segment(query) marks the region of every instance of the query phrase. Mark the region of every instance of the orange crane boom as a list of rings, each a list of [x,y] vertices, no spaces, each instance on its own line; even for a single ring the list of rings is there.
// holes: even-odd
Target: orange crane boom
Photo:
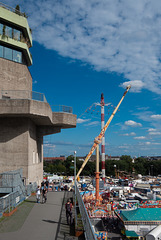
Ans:
[[[77,180],[79,176],[83,169],[93,153],[97,146],[97,145],[101,143],[101,140],[107,129],[114,116],[123,100],[125,96],[131,87],[132,86],[128,85],[125,92],[124,93],[120,101],[115,109],[111,115],[109,119],[102,130],[101,131],[99,135],[95,138],[94,143],[90,151],[84,161],[76,176],[76,178]]]

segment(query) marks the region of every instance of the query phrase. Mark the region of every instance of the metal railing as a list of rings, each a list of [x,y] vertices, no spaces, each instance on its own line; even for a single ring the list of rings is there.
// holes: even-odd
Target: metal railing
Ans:
[[[0,217],[2,216],[3,212],[9,212],[20,203],[25,200],[27,196],[30,196],[32,191],[35,191],[37,186],[36,182],[31,184],[27,185],[24,184],[24,180],[22,176],[22,169],[18,169],[18,170],[7,172],[1,173],[0,176],[0,191],[1,195],[4,195],[3,197],[0,197]],[[5,193],[9,193],[7,194],[5,195]]]
[[[20,11],[16,9],[6,5],[6,4],[0,2],[0,7],[2,7],[10,11],[19,15],[27,18],[26,14],[21,12]]]
[[[51,105],[51,108],[53,112],[62,112],[73,113],[73,111],[72,107],[61,105]]]
[[[35,91],[19,90],[2,90],[0,95],[0,99],[26,99],[39,101],[43,102],[47,102],[47,101],[44,94],[43,93],[33,92]]]
[[[14,191],[16,192],[13,192],[0,198],[0,215],[2,216],[3,213],[6,212],[10,213],[15,207],[23,201],[25,200],[25,198],[22,192],[21,195],[18,191]]]
[[[44,94],[32,91],[22,90],[1,90],[0,95],[0,99],[22,99],[20,100],[26,99],[39,101],[47,103],[47,101]],[[51,108],[53,112],[60,112],[73,113],[73,111],[72,107],[63,105],[50,105]]]
[[[85,207],[84,204],[83,199],[82,201],[82,196],[80,195],[78,187],[76,185],[76,194],[78,202],[81,215],[84,229],[84,233],[86,240],[96,240],[96,238],[91,222]]]
[[[22,169],[18,169],[18,170],[11,171],[9,172],[5,172],[0,174],[0,188],[13,188],[17,186],[21,183],[22,185],[21,175],[22,177]]]

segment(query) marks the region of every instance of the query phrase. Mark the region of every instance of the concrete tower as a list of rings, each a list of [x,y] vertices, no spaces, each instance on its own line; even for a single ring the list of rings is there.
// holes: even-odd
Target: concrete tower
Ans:
[[[28,69],[28,66],[32,65],[32,58],[29,49],[32,45],[32,35],[25,15],[0,3],[0,172],[9,171],[21,168],[23,169],[23,176],[26,180],[26,183],[35,182],[39,184],[43,176],[43,136],[46,135],[60,132],[62,128],[69,128],[76,127],[76,116],[71,113],[61,112],[52,112],[50,105],[47,102],[43,94],[32,92],[32,78]]]

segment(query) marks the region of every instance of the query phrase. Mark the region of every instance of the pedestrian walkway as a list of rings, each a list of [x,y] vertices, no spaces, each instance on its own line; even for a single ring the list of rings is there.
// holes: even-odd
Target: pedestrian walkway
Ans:
[[[36,196],[32,196],[18,207],[18,211],[11,216],[0,221],[0,240],[10,240],[12,239],[21,240],[78,240],[78,238],[74,236],[74,226],[67,225],[66,219],[65,204],[67,199],[73,197],[73,192],[49,192],[48,195],[47,202],[44,204],[40,203],[36,203]]]

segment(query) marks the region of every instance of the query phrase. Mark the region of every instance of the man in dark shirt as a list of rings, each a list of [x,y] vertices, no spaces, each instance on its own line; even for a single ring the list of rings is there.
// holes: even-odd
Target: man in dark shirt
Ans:
[[[72,210],[73,205],[72,204],[70,199],[68,199],[66,205],[65,203],[66,212],[67,224],[71,224],[70,225],[73,223]]]
[[[42,189],[42,203],[46,203],[47,199],[47,191],[45,187]]]

